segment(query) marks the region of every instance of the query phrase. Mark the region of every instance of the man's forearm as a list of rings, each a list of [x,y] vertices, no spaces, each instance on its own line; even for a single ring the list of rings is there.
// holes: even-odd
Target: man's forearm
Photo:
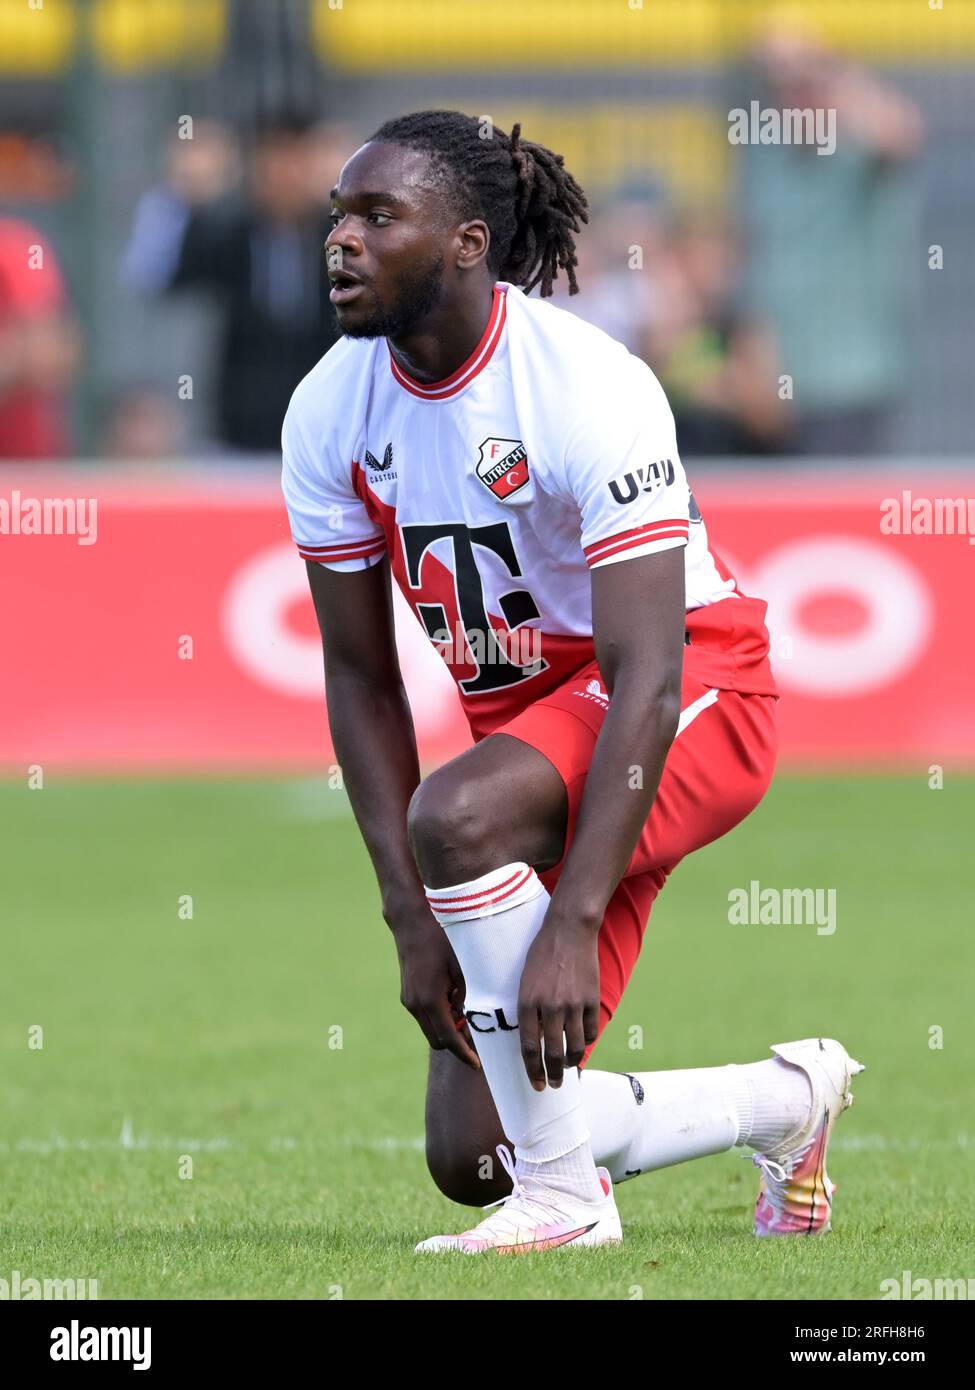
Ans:
[[[376,685],[346,670],[326,669],[327,704],[332,737],[355,818],[373,863],[387,921],[404,910],[425,905],[425,896],[407,839],[407,808],[420,779],[414,729],[406,692],[402,685]]]
[[[606,907],[624,873],[652,807],[668,751],[676,732],[679,715],[679,684],[663,684],[654,694],[640,681],[618,683],[596,744],[572,843],[553,895],[550,914],[585,921],[597,931]]]

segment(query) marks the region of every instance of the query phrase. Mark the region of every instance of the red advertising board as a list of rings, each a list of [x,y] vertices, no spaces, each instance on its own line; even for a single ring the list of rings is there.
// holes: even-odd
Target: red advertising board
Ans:
[[[303,565],[292,546],[275,476],[173,471],[165,474],[10,466],[0,476],[0,577],[3,599],[3,685],[0,697],[0,768],[13,774],[39,763],[47,770],[321,769],[332,759],[324,711],[321,653]],[[975,491],[975,475],[913,472],[789,475],[778,472],[709,474],[694,486],[713,544],[738,576],[741,589],[769,599],[774,667],[780,690],[783,763],[868,762],[918,766],[975,761],[974,662],[971,622],[975,537],[958,533],[965,508],[937,506],[938,499],[965,499]],[[425,763],[440,761],[470,742],[450,679],[404,603],[398,613],[401,656]],[[975,499],[966,511],[975,528]]]

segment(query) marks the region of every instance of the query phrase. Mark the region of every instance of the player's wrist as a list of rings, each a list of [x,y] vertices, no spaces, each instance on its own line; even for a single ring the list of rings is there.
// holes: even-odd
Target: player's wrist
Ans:
[[[597,934],[604,918],[608,895],[605,901],[590,894],[584,898],[569,892],[560,895],[556,889],[546,914],[544,926],[562,937],[573,933],[588,936]]]
[[[381,910],[385,922],[394,936],[404,935],[416,930],[425,931],[438,925],[431,911],[422,888],[410,886],[387,891],[383,893]]]

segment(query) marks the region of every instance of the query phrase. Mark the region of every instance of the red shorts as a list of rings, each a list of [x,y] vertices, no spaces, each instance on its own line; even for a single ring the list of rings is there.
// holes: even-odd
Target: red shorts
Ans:
[[[600,1034],[617,1008],[638,957],[652,904],[671,871],[686,855],[729,832],[759,803],[771,780],[777,749],[774,696],[711,689],[685,674],[683,681],[680,726],[668,754],[651,812],[624,875],[606,909],[598,940],[601,991]],[[595,662],[550,695],[540,700],[494,732],[511,735],[539,750],[554,765],[566,785],[569,807],[566,852],[572,840],[592,755],[607,708],[605,688]],[[557,881],[564,860],[540,877],[550,892]]]

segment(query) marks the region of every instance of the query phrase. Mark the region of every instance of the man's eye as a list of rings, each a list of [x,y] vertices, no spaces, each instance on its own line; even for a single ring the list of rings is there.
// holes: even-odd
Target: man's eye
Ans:
[[[388,214],[380,212],[374,212],[369,214],[369,220],[380,226],[388,225],[392,219]]]
[[[342,212],[332,209],[328,215],[328,221],[333,227],[336,226],[343,216]]]

